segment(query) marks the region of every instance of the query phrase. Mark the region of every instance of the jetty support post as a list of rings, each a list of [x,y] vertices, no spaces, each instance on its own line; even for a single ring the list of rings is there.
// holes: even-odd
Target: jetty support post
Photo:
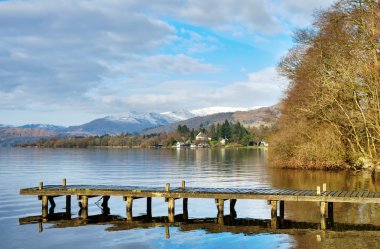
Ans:
[[[218,212],[217,216],[218,224],[223,225],[224,225],[224,199],[218,199],[214,200],[216,201]]]
[[[49,214],[54,214],[54,210],[56,206],[54,199],[54,196],[49,196],[48,198],[49,204],[50,202]]]
[[[183,219],[186,220],[188,219],[188,198],[183,198]],[[184,192],[185,189],[185,182],[186,181],[182,180],[181,187]]]
[[[67,215],[71,215],[71,195],[67,195],[65,196],[66,198],[66,213]],[[67,182],[65,177],[63,180],[62,178],[62,186],[65,190],[67,186]]]
[[[280,223],[283,225],[284,222],[285,210],[284,200],[280,200],[279,203],[279,211]]]
[[[128,197],[124,197],[124,201],[125,199],[127,203],[126,204],[126,213],[127,221],[132,221],[133,219],[133,215],[132,211],[133,207],[133,199],[135,199],[131,196],[126,196]]]
[[[321,214],[320,227],[323,231],[324,230],[327,228],[327,209],[327,202],[321,201],[320,204],[320,216]],[[322,195],[320,186],[317,186],[317,195]],[[324,183],[322,189],[323,193],[325,193],[327,189],[326,184],[327,183]]]
[[[169,222],[174,222],[175,220],[175,198],[166,198],[168,201],[168,218]],[[170,185],[171,184],[167,183],[165,188],[166,192],[169,192],[170,190]]]
[[[48,197],[46,196],[38,196],[38,197],[41,201],[41,208],[42,218],[46,219],[48,215]],[[43,182],[39,182],[38,187],[39,190],[42,190],[43,188]]]
[[[237,201],[236,199],[230,199],[230,216],[234,218],[238,217],[237,216],[237,212],[236,214],[235,206]]]
[[[88,218],[88,196],[83,195],[82,197],[81,195],[81,211],[82,219],[84,219],[84,220]]]
[[[277,211],[278,201],[276,200],[271,200],[269,201],[268,201],[271,206],[271,227],[272,229],[276,229],[278,228],[278,224]]]
[[[41,233],[43,232],[43,224],[40,220],[40,222],[38,222],[38,232]]]
[[[104,208],[108,208],[108,202],[110,198],[110,196],[104,196],[102,197],[103,199],[101,206]]]
[[[333,227],[334,226],[334,222],[333,207],[334,203],[332,202],[328,202],[328,215],[329,227]]]
[[[147,197],[147,205],[146,210],[147,208],[146,212],[148,217],[151,218],[152,216],[152,197]]]
[[[42,196],[42,218],[45,219],[48,217],[48,196]]]
[[[169,226],[166,225],[165,227],[165,231],[166,239],[170,239],[170,233]]]

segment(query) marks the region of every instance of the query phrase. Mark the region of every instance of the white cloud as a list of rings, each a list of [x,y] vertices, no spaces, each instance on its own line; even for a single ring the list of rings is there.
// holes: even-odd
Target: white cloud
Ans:
[[[144,88],[128,96],[119,96],[112,93],[107,95],[105,92],[99,92],[99,96],[92,96],[97,99],[101,99],[103,105],[109,105],[107,108],[117,112],[122,110],[116,109],[127,106],[133,110],[152,111],[150,110],[161,111],[166,111],[181,108],[193,109],[211,106],[252,107],[253,106],[267,106],[275,104],[279,100],[288,84],[287,80],[278,75],[274,67],[255,72],[249,73],[246,80],[241,82],[236,82],[223,86],[212,86],[214,82],[185,80],[183,81],[173,81],[165,82],[149,88]]]
[[[125,73],[129,75],[133,73],[150,74],[181,74],[204,73],[211,73],[219,71],[216,67],[211,64],[206,64],[197,59],[181,54],[171,55],[159,54],[155,55],[146,57],[135,57],[132,59],[118,65],[114,68],[116,72],[121,72]]]
[[[109,67],[105,65],[124,60],[132,54],[149,53],[158,47],[171,41],[175,33],[174,28],[159,20],[148,17],[138,13],[130,13],[126,15],[127,5],[113,1],[114,7],[102,4],[95,0],[94,5],[86,1],[40,1],[36,2],[14,1],[0,2],[0,21],[1,25],[0,34],[0,63],[2,67],[0,74],[1,79],[0,92],[11,92],[20,98],[20,89],[28,93],[30,103],[36,103],[47,104],[71,102],[75,105],[83,101],[83,94],[93,88],[101,85],[101,78],[109,73]],[[21,107],[26,103],[19,102],[12,105]]]
[[[14,111],[30,109],[36,112],[72,110],[90,113],[102,113],[132,110],[166,111],[180,106],[188,109],[214,105],[248,106],[274,104],[282,91],[276,86],[274,68],[247,75],[246,81],[227,84],[223,74],[223,68],[230,72],[228,56],[233,56],[231,51],[223,51],[236,45],[246,37],[254,38],[248,42],[266,42],[272,35],[287,34],[289,26],[309,24],[313,7],[326,6],[333,1],[327,0],[318,1],[272,0],[243,0],[238,2],[231,0],[169,0],[153,1],[131,0],[94,0],[88,1],[66,0],[47,0],[31,1],[0,1],[0,110]],[[213,52],[215,57],[210,59],[202,54]],[[225,42],[225,35],[235,37]],[[235,43],[230,46],[222,42]],[[238,65],[247,68],[251,65]]]
[[[276,0],[270,4],[273,6],[271,8],[276,14],[282,22],[286,22],[292,25],[299,27],[304,27],[312,24],[313,19],[313,15],[316,10],[323,9],[327,8],[333,4],[337,0],[326,0],[310,1],[288,0]]]

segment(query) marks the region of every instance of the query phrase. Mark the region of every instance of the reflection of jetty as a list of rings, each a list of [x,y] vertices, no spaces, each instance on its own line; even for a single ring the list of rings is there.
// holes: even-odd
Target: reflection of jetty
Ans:
[[[108,201],[111,196],[121,196],[127,203],[127,221],[133,221],[132,208],[134,199],[143,198],[147,198],[147,217],[152,217],[152,197],[163,197],[168,203],[168,222],[172,223],[176,221],[174,205],[176,199],[183,199],[183,212],[182,219],[188,220],[188,198],[208,198],[215,199],[218,212],[217,219],[218,224],[224,224],[224,204],[225,200],[229,200],[230,208],[230,215],[236,218],[235,204],[238,199],[246,199],[267,200],[269,205],[271,205],[271,213],[270,228],[277,228],[284,224],[284,215],[285,211],[284,206],[284,201],[307,202],[319,202],[321,218],[320,227],[325,230],[328,226],[332,227],[334,223],[333,214],[333,202],[364,203],[380,203],[380,193],[364,191],[326,191],[326,184],[323,184],[322,192],[319,186],[316,191],[312,190],[292,190],[270,189],[247,189],[213,188],[203,188],[185,187],[184,180],[181,187],[173,188],[168,184],[164,187],[111,186],[97,185],[66,185],[66,180],[64,179],[61,185],[50,185],[44,186],[41,182],[38,187],[29,188],[20,190],[20,195],[34,195],[39,197],[42,201],[42,218],[47,219],[49,215],[48,208],[48,202],[50,202],[53,212],[55,205],[54,198],[61,196],[66,196],[66,211],[67,215],[71,215],[71,196],[76,195],[81,209],[80,214],[83,220],[88,220],[88,198],[103,196],[103,207],[104,215],[109,215]]]
[[[50,224],[52,228],[63,228],[84,226],[93,225],[108,225],[105,231],[118,231],[136,229],[148,229],[158,227],[166,227],[166,238],[170,238],[169,227],[178,227],[180,231],[204,230],[210,233],[216,233],[227,232],[239,234],[240,233],[246,234],[267,233],[274,232],[271,228],[271,220],[265,219],[259,219],[237,218],[232,215],[223,216],[223,224],[220,224],[220,218],[208,218],[184,219],[183,215],[175,215],[175,222],[169,222],[167,216],[157,217],[152,217],[148,215],[133,217],[133,221],[120,216],[107,214],[89,215],[87,219],[77,218],[73,218],[65,213],[49,213],[47,217],[37,216],[24,217],[19,219],[20,225],[31,224],[37,224],[41,233],[43,230],[43,224]],[[283,220],[280,230],[276,230],[276,233],[288,233],[297,230],[301,231],[304,230],[310,231],[310,229],[315,230],[320,228],[320,224],[318,223],[291,221],[293,220]],[[368,224],[352,224],[334,223],[333,231],[380,231],[380,226]]]

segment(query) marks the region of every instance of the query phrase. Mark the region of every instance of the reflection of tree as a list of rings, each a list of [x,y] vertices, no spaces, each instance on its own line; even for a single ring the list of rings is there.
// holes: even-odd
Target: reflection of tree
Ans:
[[[349,171],[316,171],[304,170],[282,169],[270,169],[270,176],[271,188],[282,189],[316,190],[316,186],[320,186],[324,183],[327,183],[327,190],[368,190],[372,192],[380,191],[380,186],[377,185],[375,180],[372,175],[364,172],[356,174]],[[380,215],[380,211],[377,204],[352,204],[334,203],[334,216],[336,221],[357,224],[364,223],[362,222],[380,225],[378,218]],[[300,203],[294,202],[286,202],[285,212],[286,216],[293,219],[311,221],[315,222],[319,219],[318,204],[305,202]]]

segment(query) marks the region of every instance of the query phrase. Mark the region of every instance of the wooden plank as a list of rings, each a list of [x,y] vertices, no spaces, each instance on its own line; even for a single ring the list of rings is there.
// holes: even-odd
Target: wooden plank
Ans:
[[[367,190],[365,190],[363,195],[360,197],[364,198],[367,198],[370,192]]]
[[[304,196],[308,194],[308,190],[304,190],[302,191],[301,191],[296,195],[300,196]]]
[[[245,189],[223,188],[194,188],[188,187],[184,190],[182,187],[178,188],[173,188],[165,192],[165,186],[159,187],[126,186],[102,185],[66,185],[66,188],[60,185],[44,185],[40,190],[38,186],[19,190],[21,195],[31,195],[52,197],[61,196],[86,196],[89,198],[95,196],[121,196],[137,198],[149,198],[153,197],[176,198],[201,198],[224,199],[249,199],[272,200],[297,201],[337,202],[366,203],[380,203],[380,193],[364,191],[327,191],[322,195],[318,196],[314,190],[257,189]]]
[[[362,197],[364,195],[365,191],[359,191],[357,195],[355,196],[358,197]]]
[[[337,196],[339,197],[343,197],[349,192],[347,191],[343,191]]]
[[[292,191],[293,190],[287,190],[282,194],[285,195],[291,195]]]
[[[334,197],[338,197],[343,191],[337,191],[334,195]]]
[[[359,191],[354,191],[351,195],[350,197],[357,197],[357,196],[359,193]]]
[[[337,192],[335,191],[327,191],[326,194],[326,196],[332,196]]]
[[[280,190],[279,195],[282,195],[288,191],[286,190]]]

